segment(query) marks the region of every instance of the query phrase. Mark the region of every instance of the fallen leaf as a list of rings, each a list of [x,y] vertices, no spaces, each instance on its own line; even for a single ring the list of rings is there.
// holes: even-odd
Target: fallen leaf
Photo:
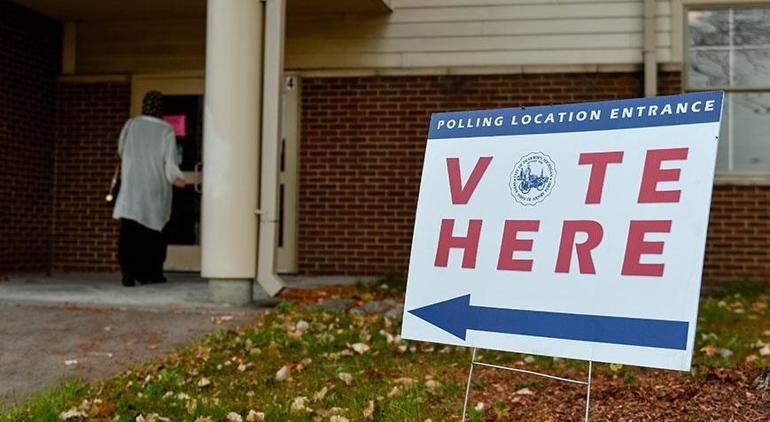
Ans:
[[[478,402],[474,407],[475,410],[481,413],[482,412],[483,412],[486,406],[485,405],[483,402]]]
[[[425,384],[426,388],[431,391],[435,390],[435,388],[440,384],[436,381],[431,379],[431,380],[426,381]]]
[[[229,412],[227,415],[227,420],[230,422],[242,422],[243,420],[239,413],[234,412]]]
[[[515,394],[520,395],[533,395],[534,393],[533,391],[528,388],[525,387],[516,391]]]
[[[70,360],[65,360],[64,363],[67,366],[77,365],[78,364],[78,360],[74,359]]]
[[[59,414],[59,418],[65,421],[72,419],[77,419],[86,418],[88,415],[84,411],[80,410],[73,406],[72,408]]]
[[[298,331],[304,332],[305,331],[309,328],[309,324],[307,321],[301,320],[297,322],[295,329]]]
[[[350,385],[353,380],[353,376],[349,373],[343,372],[338,374],[338,378],[343,381],[346,385]]]
[[[412,378],[407,377],[403,377],[395,380],[396,383],[402,384],[408,386],[409,386],[415,383],[416,381]]]
[[[284,381],[288,378],[290,371],[289,367],[285,365],[277,371],[275,375],[275,379],[278,381]]]
[[[734,353],[732,350],[725,348],[718,348],[717,351],[717,353],[721,356],[726,359],[728,359],[734,355]]]
[[[388,398],[392,398],[399,394],[401,391],[400,387],[396,386],[394,386],[387,395]]]
[[[349,422],[349,421],[346,417],[338,415],[334,415],[330,417],[329,422]]]
[[[100,399],[96,399],[91,407],[89,411],[89,416],[97,418],[105,418],[110,416],[115,412],[116,406],[114,403],[107,401],[102,402]]]
[[[325,385],[324,387],[313,395],[313,400],[317,402],[319,401],[323,401],[328,391],[328,389]]]
[[[716,355],[717,351],[716,347],[710,344],[708,344],[700,349],[700,351],[704,353],[707,356],[712,357]]]
[[[311,412],[312,410],[306,407],[306,405],[308,401],[307,397],[303,396],[299,396],[294,399],[290,407],[292,412],[305,412],[303,411]]]
[[[264,412],[257,412],[253,410],[250,410],[247,416],[246,421],[249,422],[264,422],[266,417]]]
[[[205,387],[211,384],[210,380],[208,378],[204,377],[203,377],[197,382],[198,387]]]
[[[246,416],[246,422],[265,422],[265,412],[258,412],[254,410],[249,410],[249,414],[247,415]]]
[[[770,355],[770,344],[766,345],[759,350],[759,354],[762,356],[765,356]]]
[[[351,347],[354,351],[360,354],[363,354],[370,350],[370,346],[367,345],[363,343],[356,343],[351,346]]]
[[[364,418],[367,419],[373,419],[374,417],[374,413],[375,409],[374,402],[373,400],[370,400],[368,404],[366,409],[364,409],[363,414],[362,412]]]
[[[223,315],[221,316],[215,316],[211,318],[212,322],[216,325],[221,325],[226,322],[232,321],[233,320],[233,316],[227,315]]]

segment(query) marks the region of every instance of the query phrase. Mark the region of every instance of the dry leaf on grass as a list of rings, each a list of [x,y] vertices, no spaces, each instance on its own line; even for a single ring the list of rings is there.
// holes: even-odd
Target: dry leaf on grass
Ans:
[[[254,410],[250,410],[246,418],[246,422],[264,422],[266,417],[264,412],[257,412]]]
[[[363,343],[356,343],[350,346],[356,353],[363,354],[370,350],[370,346],[367,345]]]
[[[274,378],[278,381],[284,381],[288,378],[290,371],[289,366],[285,365],[279,369],[276,373]]]
[[[73,419],[79,420],[88,416],[85,412],[73,406],[70,410],[64,411],[59,414],[59,418],[66,421]]]
[[[227,421],[230,422],[242,422],[243,420],[239,413],[234,412],[229,412],[227,415]]]
[[[375,406],[373,400],[370,400],[368,404],[366,409],[362,412],[364,418],[367,419],[373,419],[374,417]]]
[[[306,406],[308,401],[307,397],[303,396],[299,396],[294,399],[290,407],[292,412],[296,413],[299,412],[312,412],[312,410]]]
[[[313,395],[313,400],[318,402],[319,401],[323,401],[328,391],[328,389],[325,385],[324,387]]]
[[[298,321],[295,327],[296,331],[304,332],[305,331],[309,328],[309,324],[307,321],[301,320],[299,321]]]
[[[349,373],[343,372],[338,374],[338,378],[343,381],[346,385],[350,385],[353,380],[353,376]]]

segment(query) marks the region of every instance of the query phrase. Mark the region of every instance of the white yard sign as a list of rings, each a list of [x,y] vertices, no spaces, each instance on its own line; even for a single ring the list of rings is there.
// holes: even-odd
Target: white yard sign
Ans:
[[[410,262],[402,334],[404,338],[466,346],[689,371],[691,364],[723,94],[711,92],[656,98],[541,107],[433,114],[423,169]]]

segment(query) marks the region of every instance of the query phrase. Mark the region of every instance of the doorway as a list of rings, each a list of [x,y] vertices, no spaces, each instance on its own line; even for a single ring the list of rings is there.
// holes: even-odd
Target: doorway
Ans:
[[[173,200],[171,218],[164,231],[168,241],[168,250],[164,270],[199,271],[201,259],[200,236],[200,188],[202,179],[203,109],[204,80],[202,74],[190,75],[138,75],[133,77],[131,92],[131,115],[135,116],[141,114],[141,105],[144,95],[151,90],[158,90],[165,95],[165,108],[163,118],[175,127],[177,154],[180,161],[180,168],[188,185],[185,189],[173,188]]]
[[[131,116],[140,115],[143,96],[150,90],[158,90],[165,95],[166,106],[164,118],[175,127],[178,154],[181,160],[180,167],[188,184],[185,189],[174,188],[171,218],[165,230],[169,242],[165,270],[200,271],[201,256],[200,239],[200,227],[201,183],[203,175],[203,131],[204,79],[202,74],[182,75],[137,75],[132,78]],[[276,259],[277,273],[292,274],[297,272],[298,211],[298,178],[300,95],[299,77],[286,74],[281,96],[280,123],[281,128],[278,187],[278,229]]]

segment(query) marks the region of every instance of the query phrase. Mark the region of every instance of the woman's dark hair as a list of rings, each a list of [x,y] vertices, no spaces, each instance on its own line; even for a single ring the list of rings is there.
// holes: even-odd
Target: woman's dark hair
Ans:
[[[163,112],[164,104],[164,97],[162,93],[155,90],[151,90],[146,93],[143,99],[142,110],[143,115],[151,116],[160,118]]]

